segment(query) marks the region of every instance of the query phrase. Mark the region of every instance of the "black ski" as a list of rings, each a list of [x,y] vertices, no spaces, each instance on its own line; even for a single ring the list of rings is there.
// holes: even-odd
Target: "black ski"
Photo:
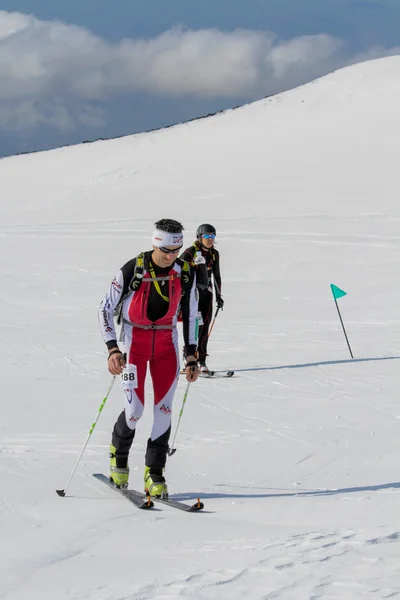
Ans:
[[[216,371],[200,372],[200,377],[209,378],[215,377],[216,378],[229,378],[235,375],[235,371],[229,370],[227,371]],[[185,371],[180,371],[180,374],[183,375],[185,374]]]
[[[119,493],[123,496],[138,508],[143,509],[150,509],[154,507],[154,504],[150,497],[135,490],[122,489],[118,488],[111,482],[109,478],[103,474],[97,474],[97,473],[92,476],[102,482],[112,489]]]
[[[160,503],[187,512],[196,512],[204,508],[204,504],[198,498],[197,502],[192,505],[187,504],[183,502],[175,500],[172,498],[164,498],[150,497],[143,492],[140,492],[136,490],[128,489],[120,489],[110,482],[109,478],[103,474],[92,474],[97,480],[101,481],[107,485],[112,489],[118,492],[139,508],[145,509],[154,507],[154,502]]]
[[[214,377],[221,378],[221,377],[225,378],[229,378],[233,376],[235,372],[233,371],[210,371],[201,373],[200,374],[201,377],[210,378]]]
[[[192,505],[189,505],[183,502],[175,500],[171,498],[164,498],[166,499],[154,497],[153,500],[157,503],[161,503],[174,508],[187,512],[196,512],[201,510],[204,508],[204,504],[198,498],[197,502]]]

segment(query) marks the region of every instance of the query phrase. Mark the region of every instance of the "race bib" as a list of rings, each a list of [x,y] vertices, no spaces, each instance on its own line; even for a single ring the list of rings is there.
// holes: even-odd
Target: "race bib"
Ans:
[[[137,366],[134,364],[127,364],[123,371],[121,375],[122,385],[125,390],[132,390],[138,388],[137,375]]]

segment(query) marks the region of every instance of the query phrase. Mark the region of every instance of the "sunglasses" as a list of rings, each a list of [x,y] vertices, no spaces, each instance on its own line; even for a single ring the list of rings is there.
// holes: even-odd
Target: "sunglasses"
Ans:
[[[159,247],[159,250],[166,254],[174,254],[172,255],[179,253],[179,252],[183,246],[180,246],[180,247],[173,249],[168,248],[164,247]]]
[[[215,239],[216,235],[212,233],[210,234],[204,234],[201,236],[205,239]]]

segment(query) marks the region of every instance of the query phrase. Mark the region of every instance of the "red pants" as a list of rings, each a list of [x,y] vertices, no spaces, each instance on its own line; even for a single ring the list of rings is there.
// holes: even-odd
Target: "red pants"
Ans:
[[[147,369],[149,363],[154,395],[153,424],[150,438],[148,442],[146,457],[146,466],[161,468],[165,466],[168,443],[171,427],[172,403],[179,376],[178,335],[177,329],[144,330],[136,327],[130,328],[125,333],[124,343],[127,355],[127,363],[137,365],[137,389],[125,389],[125,410],[119,417],[114,428],[112,442],[116,448],[116,456],[127,456],[134,438],[136,425],[143,413],[145,398],[145,381]]]

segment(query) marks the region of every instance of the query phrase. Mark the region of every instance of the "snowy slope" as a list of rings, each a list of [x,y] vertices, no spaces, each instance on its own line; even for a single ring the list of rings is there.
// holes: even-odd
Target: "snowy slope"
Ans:
[[[294,90],[221,115],[153,133],[0,160],[1,373],[0,466],[0,598],[6,600],[140,600],[241,598],[282,600],[391,598],[400,595],[399,430],[400,317],[399,152],[400,56],[351,66]],[[217,226],[226,304],[210,339],[210,367],[237,369],[232,380],[201,380],[192,387],[177,440],[178,451],[166,466],[170,492],[180,499],[203,498],[207,513],[188,515],[166,508],[144,514],[91,477],[92,472],[107,471],[110,431],[122,405],[122,393],[115,385],[65,499],[58,498],[54,488],[64,487],[110,381],[97,322],[97,307],[116,270],[139,251],[149,248],[153,222],[164,215],[184,221],[186,243],[192,242],[196,225],[210,221]],[[148,386],[148,402],[131,454],[132,486],[141,486],[145,446],[151,423],[151,390]],[[349,294],[338,301],[355,358],[350,357],[329,287],[333,282]],[[185,386],[182,380],[175,399],[175,425]]]

